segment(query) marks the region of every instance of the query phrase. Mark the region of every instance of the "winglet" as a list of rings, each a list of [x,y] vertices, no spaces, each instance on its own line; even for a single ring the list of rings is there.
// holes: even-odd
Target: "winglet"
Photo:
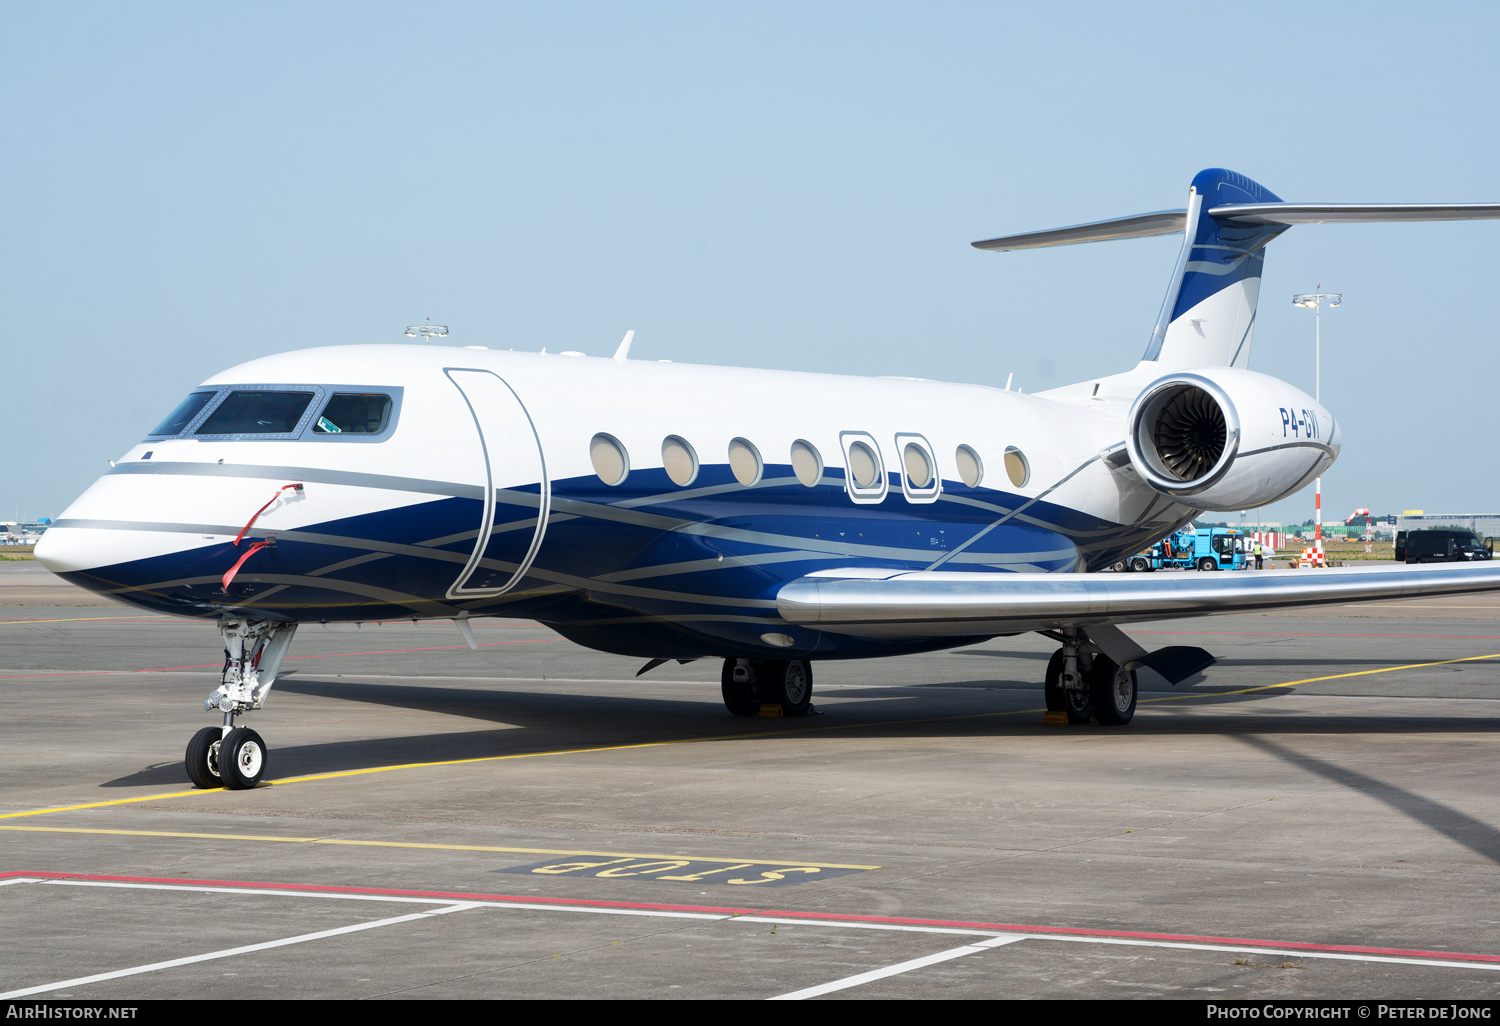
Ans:
[[[626,362],[628,358],[628,354],[635,334],[634,330],[628,330],[613,356],[614,361],[622,364]]]

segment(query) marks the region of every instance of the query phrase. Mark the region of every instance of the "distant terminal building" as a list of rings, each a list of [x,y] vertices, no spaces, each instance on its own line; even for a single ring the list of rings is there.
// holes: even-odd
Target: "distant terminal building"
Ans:
[[[38,521],[0,521],[0,545],[35,545],[50,524],[51,520],[44,518]]]
[[[1457,528],[1471,530],[1482,539],[1500,538],[1500,514],[1456,513],[1429,514],[1422,510],[1406,510],[1396,517],[1395,530],[1400,531],[1445,528]]]

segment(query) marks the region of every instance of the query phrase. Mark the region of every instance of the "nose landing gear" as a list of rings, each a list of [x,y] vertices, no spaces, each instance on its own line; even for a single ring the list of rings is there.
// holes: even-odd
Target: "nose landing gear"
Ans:
[[[298,625],[265,621],[225,621],[218,624],[225,651],[225,661],[220,684],[204,701],[204,711],[219,710],[223,715],[222,726],[200,729],[188,743],[184,766],[192,783],[200,788],[252,789],[263,777],[267,762],[267,746],[254,730],[233,725],[236,715],[262,708]]]

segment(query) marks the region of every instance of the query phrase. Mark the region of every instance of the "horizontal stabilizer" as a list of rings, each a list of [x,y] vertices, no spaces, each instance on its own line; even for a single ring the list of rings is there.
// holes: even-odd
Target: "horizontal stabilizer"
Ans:
[[[1168,646],[1149,653],[1138,662],[1162,676],[1170,684],[1175,685],[1206,669],[1217,661],[1214,656],[1202,648],[1191,646]]]
[[[1186,211],[1180,209],[1153,212],[1054,229],[1007,236],[972,243],[973,247],[983,250],[1008,251],[1162,235],[1185,231]]]
[[[788,622],[838,634],[891,639],[988,636],[1035,631],[1267,610],[1281,611],[1299,606],[1500,590],[1500,561],[1478,564],[1410,567],[1403,565],[1306,570],[1134,574],[962,572],[889,570],[885,576],[872,578],[870,569],[828,570],[790,582],[777,595],[778,612]]]
[[[1217,220],[1259,225],[1293,225],[1297,224],[1405,222],[1500,219],[1500,204],[1315,204],[1274,202],[1215,205],[1204,212]],[[1047,230],[1010,235],[971,243],[974,248],[993,251],[1010,251],[1173,234],[1185,231],[1187,213],[1185,209],[1159,211]]]
[[[1209,208],[1207,214],[1217,219],[1264,225],[1445,221],[1500,218],[1500,204],[1337,204],[1253,203],[1221,205]]]

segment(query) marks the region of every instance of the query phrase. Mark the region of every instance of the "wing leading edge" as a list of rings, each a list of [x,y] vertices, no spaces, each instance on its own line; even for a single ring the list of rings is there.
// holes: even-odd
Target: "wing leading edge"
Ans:
[[[994,635],[1341,603],[1500,590],[1500,561],[1483,565],[1401,566],[1223,573],[1142,574],[1078,573],[1027,574],[978,572],[831,570],[795,580],[782,587],[776,599],[780,616],[792,623],[838,634],[883,639]]]

